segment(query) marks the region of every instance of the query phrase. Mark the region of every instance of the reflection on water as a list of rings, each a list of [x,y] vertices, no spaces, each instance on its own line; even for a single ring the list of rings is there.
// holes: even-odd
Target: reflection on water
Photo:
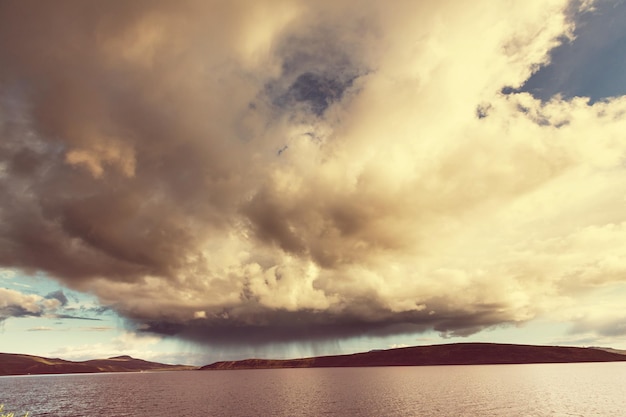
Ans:
[[[30,411],[29,417],[52,416],[169,416],[321,416],[326,415],[349,416],[545,416],[622,416],[626,407],[626,363],[555,364],[358,368],[199,371],[0,377],[0,404],[5,404],[6,411],[16,411],[16,417]]]

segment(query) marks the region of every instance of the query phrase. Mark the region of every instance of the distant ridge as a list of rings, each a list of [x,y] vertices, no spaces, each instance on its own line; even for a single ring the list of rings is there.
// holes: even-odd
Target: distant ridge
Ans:
[[[593,347],[591,348],[609,352],[624,355],[626,355],[626,350],[615,349],[607,347]]]
[[[177,370],[185,370],[194,369],[197,367],[182,365],[170,365],[136,359],[126,355],[104,359],[98,359],[79,362],[68,361],[56,358],[48,358],[30,355],[18,354],[0,353],[0,376],[13,375],[47,374],[87,373],[110,372],[129,372],[152,371]]]
[[[108,358],[108,359],[115,360],[130,360],[135,359],[128,355],[120,355],[122,356],[117,356]]]
[[[500,364],[561,363],[626,361],[626,356],[604,350],[591,348],[482,343],[459,343],[451,344],[409,347],[374,351],[345,355],[326,356],[284,360],[258,359],[249,359],[237,361],[222,361],[201,367],[200,370],[263,369],[280,368],[360,367],[393,366],[461,365]]]

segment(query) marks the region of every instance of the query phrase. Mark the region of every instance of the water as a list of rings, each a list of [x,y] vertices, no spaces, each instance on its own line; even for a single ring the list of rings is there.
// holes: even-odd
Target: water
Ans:
[[[181,416],[249,417],[270,416],[552,416],[613,416],[626,415],[626,363],[583,363],[565,364],[404,367],[201,371],[0,377],[0,403],[17,417],[29,412],[29,417],[54,416],[135,416],[166,417]]]

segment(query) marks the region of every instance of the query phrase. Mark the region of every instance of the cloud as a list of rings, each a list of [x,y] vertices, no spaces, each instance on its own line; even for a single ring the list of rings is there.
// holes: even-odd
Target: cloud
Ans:
[[[55,291],[44,297],[36,294],[25,294],[18,291],[4,288],[0,288],[0,322],[9,318],[28,317],[44,317],[58,319],[71,319],[101,321],[100,318],[87,317],[83,315],[66,314],[74,309],[66,308],[67,300],[62,290]]]
[[[78,345],[64,347],[45,354],[46,357],[60,357],[64,359],[76,361],[106,358],[123,355],[127,355],[146,360],[160,360],[162,352],[150,350],[152,346],[159,342],[161,338],[157,336],[138,335],[131,332],[124,332],[105,343],[101,343]]]
[[[49,331],[53,330],[53,328],[44,326],[37,326],[39,327],[28,328],[27,331]]]
[[[52,317],[60,319],[70,319],[83,320],[98,321],[102,321],[102,319],[89,317],[71,315],[69,314],[56,314]]]
[[[89,331],[100,332],[114,330],[114,328],[110,326],[93,326],[91,327],[81,327],[80,330],[85,331]]]
[[[68,302],[67,298],[62,290],[58,290],[48,294],[45,298],[58,300],[61,304],[61,306],[66,306]]]
[[[391,349],[404,348],[409,346],[406,344],[400,343],[402,344],[394,344],[396,343],[389,345],[389,348]]]
[[[96,332],[102,332],[107,331],[114,330],[114,328],[109,326],[94,326],[90,327],[81,327],[77,329],[81,331]],[[54,328],[46,326],[38,326],[31,328],[27,329],[27,331],[50,331],[55,330]],[[58,330],[62,330],[64,331],[69,329],[56,329]],[[60,324],[62,323],[58,323],[56,324]],[[68,317],[63,317],[66,318]]]
[[[11,289],[0,288],[0,322],[12,317],[38,317],[56,311],[60,306],[60,302],[55,299],[47,299],[35,294],[25,294]]]
[[[5,280],[11,280],[16,276],[16,272],[14,270],[8,269],[0,269],[0,279]]]
[[[216,344],[325,340],[369,334],[380,335],[436,330],[445,336],[468,335],[490,326],[521,323],[571,305],[578,295],[597,288],[623,288],[625,174],[623,169],[626,98],[590,103],[584,98],[541,100],[522,92],[501,93],[504,87],[515,90],[550,59],[550,51],[574,36],[580,3],[555,0],[508,4],[483,1],[469,3],[396,1],[393,8],[380,3],[261,1],[250,4],[217,2],[109,2],[96,8],[88,2],[68,0],[42,4],[26,1],[3,4],[0,21],[0,136],[0,237],[0,265],[30,271],[44,271],[74,290],[89,292],[127,318],[136,330]]]

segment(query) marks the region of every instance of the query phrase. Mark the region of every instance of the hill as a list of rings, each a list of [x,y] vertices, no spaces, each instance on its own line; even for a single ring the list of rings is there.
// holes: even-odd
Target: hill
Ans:
[[[451,344],[409,347],[374,351],[345,355],[326,356],[284,360],[256,359],[217,362],[200,368],[202,370],[292,368],[347,367],[403,366],[449,365],[512,364],[551,363],[597,362],[626,361],[626,356],[611,352],[592,348],[503,344],[487,343],[458,343]]]
[[[56,358],[48,358],[30,355],[18,354],[0,353],[0,376],[9,375],[48,374],[87,373],[110,372],[127,372],[150,371],[177,370],[184,370],[195,369],[195,367],[182,365],[170,365],[147,361],[133,358],[129,356],[122,356],[105,359],[98,359],[79,362],[74,362]]]

